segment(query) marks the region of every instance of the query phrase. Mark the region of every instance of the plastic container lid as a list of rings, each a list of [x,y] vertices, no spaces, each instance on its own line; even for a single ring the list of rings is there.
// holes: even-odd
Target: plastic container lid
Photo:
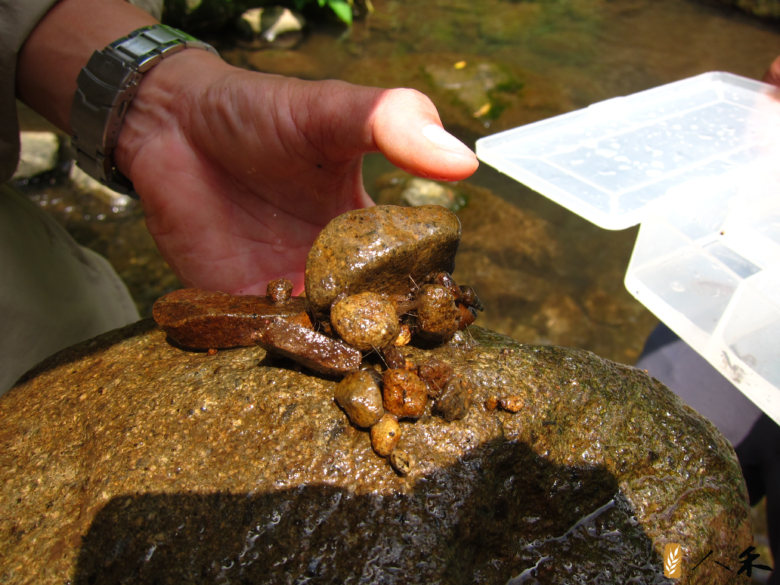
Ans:
[[[777,152],[780,133],[780,95],[773,86],[727,73],[709,73],[628,96],[610,99],[580,110],[477,140],[476,152],[479,159],[555,201],[599,226],[608,229],[623,229],[640,223],[648,205],[668,197],[672,188],[698,178],[712,178]]]
[[[582,110],[478,140],[477,155],[481,159],[605,229],[619,229],[642,223],[626,277],[628,290],[780,425],[780,91],[772,86],[726,73],[709,73],[623,98],[608,100]]]

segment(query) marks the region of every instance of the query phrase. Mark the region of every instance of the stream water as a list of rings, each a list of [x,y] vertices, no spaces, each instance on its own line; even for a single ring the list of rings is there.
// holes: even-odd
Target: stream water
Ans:
[[[337,78],[365,85],[414,87],[430,96],[439,110],[446,128],[471,146],[481,136],[709,71],[724,71],[759,79],[780,50],[780,24],[766,23],[737,11],[692,0],[430,0],[373,0],[375,12],[356,24],[348,36],[338,27],[313,26],[294,50],[248,51],[219,38],[214,40],[225,59],[241,67],[311,79]],[[467,184],[450,186],[465,191],[470,203],[460,212],[464,227],[464,246],[455,275],[476,288],[487,308],[479,323],[528,343],[550,343],[579,347],[620,362],[633,364],[657,320],[626,292],[622,282],[637,229],[609,232],[598,228],[483,164]],[[157,297],[181,286],[159,256],[143,225],[142,209],[134,203],[121,207],[104,198],[86,196],[62,182],[41,181],[25,186],[32,199],[53,213],[81,243],[108,257],[128,285],[144,317]],[[364,166],[364,182],[371,196],[380,197],[378,178],[395,169],[380,155],[367,155]],[[41,123],[23,111],[22,128],[38,128]]]

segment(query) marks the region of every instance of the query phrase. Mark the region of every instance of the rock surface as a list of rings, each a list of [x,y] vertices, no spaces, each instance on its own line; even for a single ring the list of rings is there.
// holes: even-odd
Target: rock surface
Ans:
[[[316,239],[307,257],[305,284],[306,295],[313,310],[317,315],[324,315],[338,295],[345,292],[351,295],[363,292],[371,292],[406,298],[415,282],[420,282],[432,271],[452,272],[461,231],[458,217],[440,206],[426,206],[411,208],[392,206],[383,206],[352,211],[333,219]]]
[[[373,452],[368,434],[353,427],[333,400],[336,381],[296,371],[285,359],[270,360],[259,347],[224,350],[214,355],[177,349],[151,321],[142,321],[66,350],[42,363],[0,401],[0,575],[4,583],[233,582],[508,583],[604,582],[663,583],[660,554],[667,542],[681,543],[686,568],[711,552],[719,562],[732,562],[752,542],[746,494],[734,453],[722,435],[648,375],[578,350],[525,346],[477,327],[458,333],[450,344],[434,350],[401,349],[418,364],[438,357],[472,382],[474,405],[463,420],[448,423],[428,411],[418,422],[401,422],[398,473]],[[687,583],[712,584],[734,582],[734,574],[704,562]],[[484,402],[513,395],[525,402],[518,414],[483,408]]]

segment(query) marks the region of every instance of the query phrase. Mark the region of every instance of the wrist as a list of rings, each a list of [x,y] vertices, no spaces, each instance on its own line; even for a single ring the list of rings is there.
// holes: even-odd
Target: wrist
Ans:
[[[150,142],[153,137],[166,133],[177,137],[190,129],[192,112],[200,106],[198,98],[210,87],[217,87],[220,79],[232,72],[234,68],[215,55],[202,50],[185,50],[165,59],[146,73],[140,81],[136,94],[127,111],[113,156],[117,169],[135,184],[138,178],[134,176],[142,147]]]
[[[75,94],[70,119],[73,132],[72,141],[73,154],[78,164],[82,169],[105,185],[117,191],[133,195],[133,184],[116,167],[114,155],[126,113],[131,106],[144,76],[163,62],[188,49],[196,49],[216,55],[216,51],[210,46],[182,32],[167,26],[157,24],[141,28],[111,43],[103,49],[95,52],[78,76],[78,88]]]
[[[61,0],[53,6],[28,37],[20,52],[17,64],[17,96],[26,104],[70,135],[70,111],[76,89],[76,80],[81,69],[89,60],[94,51],[103,49],[107,44],[139,28],[158,22],[144,11],[124,0]]]

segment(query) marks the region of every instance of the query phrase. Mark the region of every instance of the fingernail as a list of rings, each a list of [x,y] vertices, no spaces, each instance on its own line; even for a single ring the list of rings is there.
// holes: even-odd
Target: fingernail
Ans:
[[[422,130],[423,135],[434,144],[440,148],[452,151],[456,153],[473,157],[476,155],[468,147],[441,127],[435,124],[427,124]]]

